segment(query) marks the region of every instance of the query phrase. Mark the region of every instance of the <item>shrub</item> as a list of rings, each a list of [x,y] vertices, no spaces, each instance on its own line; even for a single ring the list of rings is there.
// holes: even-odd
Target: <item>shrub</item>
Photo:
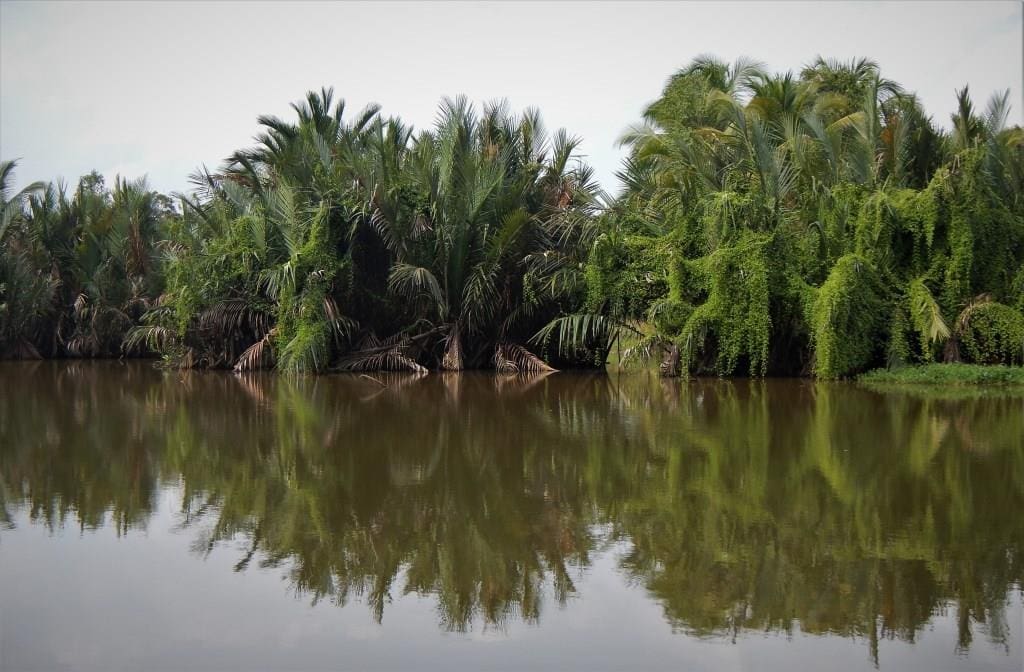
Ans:
[[[986,364],[1018,364],[1024,362],[1024,314],[1009,306],[994,302],[979,306],[972,312],[961,339],[968,357],[972,362]]]

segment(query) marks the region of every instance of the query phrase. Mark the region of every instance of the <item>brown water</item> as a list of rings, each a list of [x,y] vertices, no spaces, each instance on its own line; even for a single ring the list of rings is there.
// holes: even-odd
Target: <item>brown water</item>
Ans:
[[[1024,397],[966,391],[895,393],[806,381],[663,381],[645,374],[603,376],[558,374],[531,380],[478,375],[287,378],[156,371],[149,363],[0,363],[0,670],[90,670],[533,669],[612,670],[1020,670],[1022,666],[1022,550],[1024,532]]]

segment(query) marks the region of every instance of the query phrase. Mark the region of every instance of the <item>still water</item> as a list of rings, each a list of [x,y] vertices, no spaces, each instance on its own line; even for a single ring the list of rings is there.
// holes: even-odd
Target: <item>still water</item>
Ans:
[[[484,375],[272,377],[158,371],[150,363],[0,363],[0,670],[535,670],[1021,670],[1024,535],[1024,396],[963,391],[892,392],[805,381],[663,381],[651,375],[552,375],[530,379]]]

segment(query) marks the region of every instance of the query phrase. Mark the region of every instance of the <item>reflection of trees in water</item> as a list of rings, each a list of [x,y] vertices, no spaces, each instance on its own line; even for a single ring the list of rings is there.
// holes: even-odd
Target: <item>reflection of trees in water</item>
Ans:
[[[110,515],[120,531],[146,524],[162,479],[184,487],[183,517],[201,553],[226,539],[243,538],[249,549],[238,558],[239,572],[252,564],[286,567],[296,591],[343,604],[353,595],[363,595],[378,619],[395,590],[434,595],[444,628],[465,629],[477,621],[499,625],[510,617],[537,621],[545,593],[561,601],[574,592],[572,575],[601,544],[592,531],[596,524],[609,524],[612,536],[632,542],[620,565],[660,601],[672,626],[701,636],[752,629],[835,633],[865,637],[876,651],[879,638],[913,639],[933,614],[950,606],[959,616],[961,647],[969,646],[975,622],[995,641],[1006,641],[1004,610],[1008,590],[1021,581],[1022,526],[1016,514],[1024,503],[1024,411],[1020,398],[944,400],[806,382],[664,382],[653,378],[558,375],[529,381],[480,375],[411,377],[391,376],[297,379],[155,372],[138,366],[66,366],[41,362],[28,378],[24,368],[0,370],[6,388],[22,390],[0,398],[0,470],[4,508],[27,506],[33,519],[53,527],[73,514],[81,526],[98,527]]]
[[[700,634],[752,629],[789,631],[798,620],[803,631],[863,636],[869,640],[876,656],[880,636],[913,640],[925,622],[949,600],[957,600],[961,646],[970,644],[970,622],[985,623],[992,639],[1006,642],[1004,611],[1007,589],[1020,580],[1021,525],[1016,513],[1024,502],[1024,461],[1018,439],[1024,432],[1019,399],[949,402],[872,394],[845,386],[790,384],[790,393],[780,394],[772,384],[744,383],[733,385],[694,385],[670,413],[685,419],[688,446],[672,451],[660,468],[616,521],[635,546],[623,564],[663,601],[667,618],[677,627]]]
[[[155,384],[151,373],[137,366],[113,368],[110,364],[35,362],[23,364],[0,363],[0,508],[5,519],[10,520],[9,506],[26,507],[32,520],[53,529],[64,524],[70,515],[83,530],[113,524],[120,533],[145,525],[154,508],[162,450],[160,429],[150,420],[163,393]]]
[[[526,619],[537,619],[543,580],[549,574],[559,600],[572,588],[567,563],[587,561],[589,516],[572,509],[585,498],[563,491],[562,480],[545,474],[547,467],[522,469],[527,428],[516,431],[503,403],[468,411],[448,401],[456,388],[477,384],[433,377],[422,394],[409,395],[358,382],[342,387],[317,379],[299,381],[263,380],[276,401],[270,411],[254,413],[243,403],[245,420],[204,407],[198,420],[182,426],[193,433],[171,441],[190,450],[168,464],[183,475],[190,506],[217,505],[217,521],[204,544],[244,534],[263,565],[291,564],[291,578],[298,590],[342,603],[352,594],[365,594],[379,620],[396,575],[404,568],[407,582],[402,590],[436,593],[446,627],[463,629],[476,615],[496,624],[516,610]],[[482,441],[493,422],[510,430]],[[224,450],[223,436],[235,436],[237,451]]]

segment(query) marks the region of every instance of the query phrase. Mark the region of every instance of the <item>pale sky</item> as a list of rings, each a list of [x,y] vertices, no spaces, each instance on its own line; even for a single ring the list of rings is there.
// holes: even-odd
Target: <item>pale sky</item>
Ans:
[[[419,128],[431,125],[441,96],[463,94],[478,102],[506,97],[514,108],[539,107],[549,129],[564,127],[584,139],[582,149],[606,189],[618,190],[614,174],[624,153],[615,145],[619,136],[659,94],[668,76],[699,54],[710,53],[730,61],[744,54],[762,61],[773,71],[796,70],[819,54],[844,60],[864,56],[878,60],[884,75],[915,91],[938,123],[947,127],[955,104],[954,89],[968,83],[979,109],[994,91],[1011,88],[1011,123],[1022,122],[1022,4],[1018,2],[552,2],[357,3],[353,2],[29,2],[2,0],[0,4],[0,158],[20,158],[17,184],[63,177],[71,182],[95,167],[108,178],[148,174],[152,187],[167,192],[187,188],[187,175],[203,163],[214,169],[233,150],[251,145],[260,113],[292,118],[289,106],[311,88],[332,86],[354,112],[371,101]]]

